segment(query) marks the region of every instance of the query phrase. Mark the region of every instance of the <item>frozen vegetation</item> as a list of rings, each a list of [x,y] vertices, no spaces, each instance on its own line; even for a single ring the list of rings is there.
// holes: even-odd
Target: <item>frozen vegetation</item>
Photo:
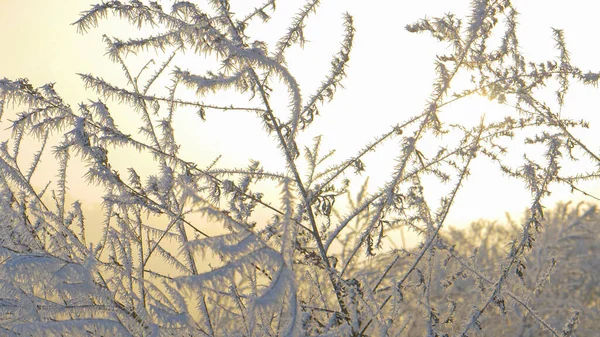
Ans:
[[[407,31],[438,39],[447,53],[433,56],[436,78],[424,109],[398,121],[348,158],[339,160],[321,146],[324,138],[335,137],[336,127],[308,142],[302,135],[327,111],[326,106],[343,84],[352,51],[355,29],[352,15],[344,15],[341,45],[319,87],[304,88],[286,62],[288,49],[305,43],[304,27],[319,11],[319,0],[306,1],[276,44],[261,41],[260,27],[277,13],[274,0],[256,4],[256,10],[239,16],[226,0],[176,1],[167,6],[145,1],[104,1],[83,12],[74,24],[82,34],[112,15],[139,28],[153,27],[152,34],[134,38],[105,36],[108,58],[122,67],[124,83],[109,83],[96,73],[80,74],[82,82],[97,99],[66,103],[51,84],[32,84],[26,79],[0,79],[0,106],[23,109],[20,114],[0,116],[11,119],[11,130],[0,145],[0,335],[11,336],[590,336],[597,334],[600,320],[600,214],[593,204],[546,206],[545,199],[556,185],[565,185],[584,194],[585,183],[598,178],[599,153],[576,136],[578,131],[589,126],[586,121],[570,119],[561,111],[573,83],[596,86],[600,75],[572,65],[562,30],[553,30],[557,53],[542,62],[532,62],[519,52],[518,13],[510,0],[472,0],[469,16],[427,17],[405,26]],[[285,163],[283,172],[274,172],[255,160],[240,168],[221,166],[219,160],[205,166],[181,155],[172,121],[178,113],[192,109],[198,113],[197,123],[209,123],[220,111],[235,110],[254,116],[261,124],[257,131],[268,135]],[[478,221],[465,230],[452,229],[445,221],[474,161],[488,161],[528,189],[531,201],[523,217],[502,222]],[[84,163],[86,183],[103,188],[103,216],[101,228],[91,228],[80,201],[69,201],[67,171],[72,163]],[[506,108],[502,118],[483,118],[473,126],[446,123],[445,109],[473,95],[483,95]],[[367,154],[394,143],[396,164],[386,182],[370,191],[361,175],[370,164]],[[122,148],[134,149],[153,160],[153,174],[139,166],[121,170],[110,154]],[[137,134],[125,133],[114,120],[112,105],[138,115],[140,124]],[[46,186],[34,184],[41,158],[56,160],[54,180]],[[209,104],[212,94],[234,91],[246,99],[244,106]],[[386,236],[415,232],[418,244],[413,247],[389,246]],[[439,201],[426,198],[431,179],[448,191]],[[576,159],[591,165],[574,174],[561,169]],[[210,58],[218,67],[199,74],[194,66]],[[245,142],[224,125],[222,139]],[[27,153],[22,144],[33,139],[39,144],[37,153]],[[152,50],[152,62],[131,61]],[[521,154],[517,163],[505,160],[506,152]],[[197,63],[176,63],[184,52]],[[482,190],[482,196],[494,201],[494,192]],[[222,227],[220,233],[209,235],[206,228]],[[180,92],[194,90],[195,100]],[[519,146],[506,148],[514,140]]]

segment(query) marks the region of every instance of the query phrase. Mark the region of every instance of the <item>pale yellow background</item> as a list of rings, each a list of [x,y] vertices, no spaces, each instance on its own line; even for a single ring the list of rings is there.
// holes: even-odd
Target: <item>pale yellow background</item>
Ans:
[[[342,34],[341,21],[342,13],[346,11],[355,17],[356,38],[344,90],[339,92],[334,102],[322,108],[323,115],[311,130],[310,136],[325,133],[324,144],[326,149],[336,148],[340,159],[354,155],[364,144],[394,125],[421,111],[430,93],[435,53],[444,52],[446,46],[436,43],[430,36],[409,34],[403,26],[425,16],[439,16],[451,11],[463,16],[468,10],[468,1],[447,0],[393,1],[324,0],[319,12],[307,22],[306,36],[309,41],[304,52],[294,47],[288,59],[290,68],[302,86],[305,97],[311,94],[328,71],[330,56],[337,51]],[[100,26],[83,35],[77,34],[75,27],[68,24],[78,19],[78,13],[96,1],[80,0],[0,0],[0,76],[12,79],[27,77],[35,87],[48,82],[56,82],[56,88],[73,107],[88,99],[98,99],[96,94],[85,91],[76,73],[92,73],[117,83],[124,83],[119,66],[111,63],[103,56],[105,48],[100,35],[128,37],[139,33],[115,19],[101,21]],[[556,55],[550,26],[564,29],[573,62],[586,70],[600,70],[597,20],[600,4],[595,1],[513,1],[521,14],[521,45],[526,55],[539,62]],[[283,163],[276,148],[269,138],[259,133],[261,125],[255,116],[247,114],[209,112],[207,124],[191,114],[177,116],[176,133],[183,144],[182,153],[186,158],[207,164],[219,153],[223,155],[222,165],[244,166],[250,158],[261,160],[266,166],[282,172]],[[447,222],[457,225],[479,218],[502,218],[506,211],[518,214],[529,205],[530,196],[519,183],[503,178],[499,172],[478,160],[472,169],[473,173],[459,196]],[[600,127],[598,90],[573,84],[568,98],[570,102],[561,114],[589,120],[594,131],[578,134],[597,151]],[[280,0],[273,20],[266,28],[260,24],[249,31],[259,34],[254,37],[273,42],[282,34],[291,15],[302,5],[302,1]],[[384,182],[397,152],[395,143],[366,162],[371,174],[371,185],[374,189]],[[481,113],[494,114],[499,109],[482,98],[476,98],[445,112],[457,114],[459,122],[470,124],[478,121]],[[79,177],[83,167],[75,167],[71,172],[70,192],[87,203],[87,208],[97,209],[99,190],[85,186]],[[122,127],[140,122],[133,113],[109,101],[109,106],[120,113],[117,120]],[[545,199],[548,206],[559,200],[588,200],[565,189],[557,189],[551,198]],[[232,8],[239,8],[236,12],[243,14],[261,2],[240,0],[232,2]],[[139,165],[129,153],[113,156],[124,167]],[[197,60],[181,66],[201,74],[206,65]],[[9,132],[6,128],[11,115],[6,113],[1,124],[0,139],[6,139]],[[224,137],[220,127],[232,122],[228,130],[239,136],[243,141]],[[592,183],[581,187],[590,193],[600,194],[600,184]],[[238,97],[233,101],[247,104]]]

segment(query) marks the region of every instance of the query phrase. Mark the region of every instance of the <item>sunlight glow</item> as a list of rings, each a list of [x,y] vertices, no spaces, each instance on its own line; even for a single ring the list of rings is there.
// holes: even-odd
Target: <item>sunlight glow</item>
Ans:
[[[317,87],[327,71],[330,58],[337,51],[342,33],[342,10],[346,9],[354,16],[358,30],[348,73],[334,101],[326,106],[305,137],[309,139],[332,129],[338,130],[334,137],[323,138],[323,148],[337,150],[333,159],[347,158],[369,141],[422,110],[429,94],[435,53],[444,53],[444,47],[427,37],[408,34],[403,27],[435,9],[441,15],[448,11],[465,13],[469,8],[459,8],[447,1],[417,1],[407,8],[399,3],[388,3],[386,12],[368,2],[352,1],[341,6],[336,2],[323,2],[318,14],[309,19],[305,34],[309,41],[303,50],[295,46],[287,61],[290,69],[302,86],[303,94],[308,96]],[[82,36],[67,24],[76,19],[79,11],[96,2],[68,0],[58,3],[40,2],[32,10],[25,1],[4,0],[0,4],[0,43],[8,50],[19,51],[0,53],[0,75],[12,78],[28,76],[35,85],[56,80],[57,87],[73,104],[95,98],[95,93],[83,89],[75,73],[97,71],[99,76],[119,83],[123,81],[120,68],[103,57],[104,47],[100,34],[125,37],[148,33],[148,29],[141,32],[114,18]],[[221,164],[243,167],[252,159],[275,171],[285,171],[281,154],[262,130],[262,124],[253,111],[206,111],[207,122],[203,122],[197,111],[183,109],[175,118],[176,137],[182,145],[182,156],[206,166],[221,154]],[[502,218],[507,211],[517,216],[527,206],[529,197],[518,184],[511,181],[485,163],[476,162],[472,171],[477,173],[470,177],[448,218],[450,224],[464,224],[481,217]],[[554,53],[549,26],[557,23],[565,28],[568,43],[578,63],[591,66],[598,59],[599,51],[597,45],[582,45],[578,37],[587,27],[580,15],[588,15],[592,10],[566,15],[563,10],[575,10],[575,6],[546,5],[541,9],[530,1],[517,5],[529,26],[523,27],[522,49],[533,56]],[[506,113],[508,108],[480,96],[473,96],[450,105],[442,110],[443,123],[474,127],[484,115],[488,121]],[[397,156],[397,141],[392,141],[365,161],[371,190],[375,190],[384,184]],[[264,26],[256,25],[256,32],[271,47],[285,30],[287,23],[301,5],[303,1],[286,1],[279,4],[274,19]],[[600,123],[597,112],[598,98],[579,86],[573,95],[586,95],[570,102],[563,113],[587,119],[594,125]],[[218,63],[188,54],[177,61],[182,69],[202,73],[208,70],[218,71]],[[248,97],[235,92],[224,92],[204,103],[217,105],[254,106]],[[119,112],[117,123],[135,134],[140,123],[135,114],[113,103],[110,108]],[[288,100],[284,87],[274,87],[273,98],[281,97],[273,109],[278,113],[286,115]],[[111,153],[124,171],[136,156],[133,150],[117,150]],[[90,201],[94,199],[85,185],[71,184],[70,192]],[[432,196],[442,195],[449,188],[432,179],[427,189]],[[582,195],[572,194],[564,189],[552,195],[552,200],[581,199]],[[255,7],[251,1],[231,1],[242,13]],[[198,99],[193,91],[182,88],[178,92],[183,99]],[[141,65],[157,55],[144,53],[135,57]],[[220,138],[224,124],[237,139]],[[600,192],[598,184],[584,187],[591,194]],[[586,141],[598,143],[594,137],[582,130]],[[18,12],[28,13],[28,21],[19,20]],[[518,154],[514,159],[515,165],[522,159]],[[436,151],[435,146],[422,152]],[[397,40],[390,41],[391,31]],[[352,186],[355,193],[361,186]],[[452,143],[451,133],[446,139]],[[143,161],[151,158],[136,158]],[[492,197],[481,198],[482,194]]]

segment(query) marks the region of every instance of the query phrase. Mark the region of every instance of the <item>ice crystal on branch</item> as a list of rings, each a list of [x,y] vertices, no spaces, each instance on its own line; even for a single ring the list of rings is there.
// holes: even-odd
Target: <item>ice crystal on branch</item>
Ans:
[[[354,17],[343,13],[343,36],[328,73],[309,96],[285,60],[292,44],[310,48],[305,28],[319,13],[320,1],[307,0],[272,47],[257,29],[278,13],[275,0],[255,3],[250,13],[239,15],[227,0],[158,2],[133,0],[102,2],[83,12],[74,25],[84,34],[112,15],[140,29],[141,38],[103,36],[108,58],[122,69],[124,83],[111,83],[97,74],[79,74],[84,86],[99,98],[67,105],[52,83],[36,87],[26,79],[0,79],[0,116],[10,121],[11,134],[0,146],[0,329],[8,335],[257,336],[443,336],[540,334],[542,330],[554,336],[594,333],[599,295],[596,282],[599,244],[596,207],[562,205],[548,212],[544,201],[559,183],[586,194],[581,184],[598,178],[598,171],[565,174],[563,164],[582,158],[600,168],[599,155],[576,136],[579,127],[591,127],[587,121],[570,120],[561,114],[574,81],[596,86],[600,75],[572,64],[563,30],[553,30],[558,56],[537,63],[530,60],[519,51],[518,12],[510,1],[473,0],[466,18],[450,13],[405,25],[408,33],[428,33],[449,49],[442,55],[433,55],[435,78],[424,108],[384,131],[352,155],[338,160],[323,140],[335,137],[336,124],[307,144],[304,137],[344,84],[355,43]],[[207,166],[186,157],[173,120],[191,108],[202,118],[196,122],[210,124],[215,114],[232,110],[256,117],[257,131],[269,135],[285,166],[280,173],[254,160],[244,167],[221,166],[219,157]],[[445,220],[478,160],[492,162],[511,179],[520,181],[532,198],[522,222],[503,225],[476,221],[468,231],[449,230]],[[68,195],[72,164],[83,163],[87,183],[103,187],[101,228],[93,228],[82,202]],[[448,107],[473,95],[482,95],[506,107],[502,118],[482,118],[472,126],[448,123]],[[371,190],[365,181],[355,197],[350,193],[374,164],[369,155],[395,140],[395,164],[385,182]],[[55,157],[56,179],[40,188],[35,181],[48,152]],[[134,162],[124,170],[113,154],[124,148],[136,149],[153,167]],[[389,245],[388,237],[413,231],[419,242],[415,247]],[[205,103],[221,93],[242,95],[245,105]],[[136,132],[119,127],[117,110],[137,115]],[[247,139],[225,124],[216,142]],[[439,200],[430,199],[431,179],[446,192]],[[543,89],[553,85],[558,104],[544,101]],[[514,150],[523,155],[520,163],[509,162],[505,155]],[[28,156],[24,141],[36,140],[39,147]],[[208,58],[216,61],[214,69],[199,69]],[[514,148],[505,146],[507,140],[523,141]],[[493,191],[482,191],[482,198],[493,200]],[[7,118],[15,106],[25,110]],[[193,57],[196,63],[180,61],[182,56]],[[281,94],[288,106],[276,104]],[[140,66],[134,59],[148,57]],[[196,99],[183,93],[192,90]]]

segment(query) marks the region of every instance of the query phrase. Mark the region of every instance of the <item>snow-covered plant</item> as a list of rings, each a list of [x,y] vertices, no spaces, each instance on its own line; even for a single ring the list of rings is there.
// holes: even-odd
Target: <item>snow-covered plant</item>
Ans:
[[[551,238],[542,204],[554,185],[565,184],[578,191],[581,182],[598,177],[599,156],[574,135],[576,130],[589,124],[560,115],[571,80],[596,86],[600,74],[583,71],[571,63],[562,31],[554,30],[559,58],[540,63],[529,62],[519,49],[516,9],[509,0],[472,0],[470,15],[462,19],[452,14],[418,21],[405,27],[409,32],[429,34],[450,48],[435,58],[436,79],[424,109],[388,129],[350,157],[337,162],[321,145],[326,134],[307,143],[304,136],[342,85],[351,54],[355,29],[352,16],[344,15],[344,36],[321,85],[307,96],[285,57],[293,45],[304,46],[306,21],[318,10],[320,0],[307,0],[279,41],[271,45],[261,39],[259,25],[277,13],[274,0],[258,4],[253,12],[239,17],[227,0],[175,1],[167,7],[155,1],[105,1],[84,12],[74,24],[83,34],[108,16],[115,16],[151,34],[133,38],[104,37],[109,59],[122,67],[126,84],[110,83],[97,74],[79,74],[85,86],[100,96],[75,106],[67,104],[50,83],[36,88],[25,79],[0,79],[0,107],[25,106],[12,122],[12,134],[0,147],[0,327],[3,335],[178,336],[448,336],[497,335],[496,317],[508,314],[509,327],[538,328],[554,336],[575,336],[579,314],[599,303],[597,298],[572,302],[568,294],[553,306],[537,308],[539,293],[551,288],[554,264],[541,261],[550,250],[557,261],[583,255],[571,245],[582,228],[573,222]],[[522,181],[532,194],[527,218],[493,242],[473,243],[443,235],[446,218],[476,159],[495,163],[509,178]],[[254,115],[283,157],[285,172],[276,172],[253,160],[244,168],[221,167],[218,161],[205,166],[181,155],[173,118],[192,109],[199,113],[198,123],[210,123],[215,113],[232,110]],[[104,188],[102,237],[93,237],[80,202],[68,202],[67,167],[75,160],[85,163],[87,182]],[[364,184],[357,197],[346,202],[345,195],[360,182],[370,154],[392,140],[398,141],[396,164],[386,182],[371,193]],[[446,123],[445,109],[473,95],[482,95],[506,107],[504,115],[483,118],[473,126]],[[130,147],[153,159],[154,167],[119,169],[109,153]],[[56,181],[40,187],[33,183],[42,156],[50,151],[58,162]],[[117,126],[111,105],[137,113],[141,124],[136,136]],[[417,232],[420,242],[416,247],[391,248],[383,238],[406,229]],[[593,172],[564,173],[561,167],[577,157],[597,166]],[[241,94],[248,105],[205,104],[218,93]],[[40,149],[23,168],[22,141],[29,136],[39,140]],[[427,199],[428,178],[448,191],[440,201]],[[522,163],[505,160],[505,152],[523,152]],[[194,65],[209,64],[210,59],[217,67],[200,75]],[[555,88],[557,102],[547,101],[547,88]],[[150,52],[154,58],[142,65],[134,61]],[[223,141],[238,137],[224,126]],[[222,227],[220,234],[208,235],[207,227]],[[493,191],[481,190],[482,197],[494,200]],[[198,99],[183,94],[191,88]],[[287,106],[276,103],[285,95]],[[181,56],[194,59],[180,64]]]
[[[513,272],[517,277],[508,278],[501,292],[491,302],[495,314],[481,317],[480,322],[487,334],[507,336],[578,335],[595,335],[600,314],[597,303],[600,299],[598,254],[600,249],[599,213],[595,205],[579,204],[575,206],[568,203],[558,205],[546,214],[545,230],[536,236],[535,245]],[[499,223],[482,220],[472,223],[469,228],[461,230],[453,229],[442,235],[443,239],[434,262],[434,268],[439,271],[434,282],[429,283],[433,305],[446,313],[439,316],[443,322],[469,316],[473,303],[464,299],[476,298],[480,301],[486,301],[488,286],[492,285],[502,271],[497,264],[511,247],[507,245],[507,239],[520,237],[522,229],[518,223],[508,217],[508,223]],[[418,335],[422,329],[416,322],[410,322],[408,335]],[[451,324],[445,323],[452,336],[459,332],[456,327],[450,328]],[[410,311],[417,312],[419,307],[415,305]],[[523,218],[531,216],[528,211]]]

